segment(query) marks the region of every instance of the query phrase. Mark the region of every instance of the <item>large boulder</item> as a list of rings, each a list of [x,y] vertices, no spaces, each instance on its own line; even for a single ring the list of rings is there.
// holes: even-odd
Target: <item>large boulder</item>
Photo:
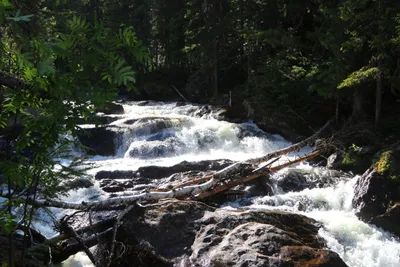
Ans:
[[[139,248],[122,254],[117,254],[119,258],[114,259],[113,266],[145,266],[144,261],[148,264],[148,259],[142,259],[138,250],[144,246],[147,251],[142,257],[151,255],[154,262],[164,260],[156,266],[238,266],[242,267],[265,266],[347,266],[336,253],[325,249],[325,243],[318,235],[319,225],[315,220],[301,215],[274,211],[259,210],[255,211],[237,211],[217,209],[198,202],[186,201],[171,201],[157,206],[138,211],[137,208],[125,215],[117,233],[117,241],[123,243],[125,248]]]
[[[391,205],[384,213],[373,218],[372,217],[371,223],[386,230],[395,234],[400,237],[400,203],[396,203],[392,205]]]
[[[321,188],[330,186],[341,180],[341,178],[346,177],[350,178],[349,174],[339,171],[335,170],[331,170],[324,168],[320,167],[316,167],[311,169],[307,169],[289,168],[285,169],[273,176],[271,180],[275,182],[279,190],[285,192],[298,192],[303,190],[307,188],[309,189],[316,188]]]
[[[155,140],[153,141],[139,142],[132,144],[128,151],[130,157],[134,158],[147,159],[151,159],[165,157],[170,157],[178,154],[182,150],[184,149],[184,145],[185,144],[174,138],[169,138],[163,141]]]
[[[384,229],[400,236],[399,210],[400,194],[400,148],[383,152],[377,162],[359,178],[355,186],[355,192],[353,200],[353,205],[356,209],[358,217],[367,222],[372,223]]]
[[[79,140],[89,155],[112,156],[116,155],[116,146],[115,141],[118,137],[118,132],[114,131],[111,127],[97,127],[95,128],[87,128],[78,133]]]

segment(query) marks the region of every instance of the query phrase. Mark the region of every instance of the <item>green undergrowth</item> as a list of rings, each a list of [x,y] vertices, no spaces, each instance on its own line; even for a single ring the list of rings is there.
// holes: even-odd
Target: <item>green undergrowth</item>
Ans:
[[[377,172],[382,175],[384,175],[389,179],[393,181],[400,182],[400,177],[399,166],[397,166],[396,161],[396,152],[395,154],[392,150],[388,150],[383,152],[382,152],[379,157],[375,164],[376,169],[377,167]]]

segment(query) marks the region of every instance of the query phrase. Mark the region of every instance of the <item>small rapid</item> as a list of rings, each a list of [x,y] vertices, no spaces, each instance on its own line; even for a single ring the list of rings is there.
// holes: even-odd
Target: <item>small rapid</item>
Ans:
[[[400,266],[400,244],[398,239],[376,227],[363,222],[358,219],[352,206],[352,201],[354,193],[354,187],[359,175],[351,178],[347,176],[341,178],[329,186],[320,188],[305,189],[299,192],[284,192],[276,185],[287,169],[274,174],[271,179],[278,194],[271,196],[257,197],[247,201],[247,205],[242,205],[240,202],[227,204],[226,207],[236,207],[252,209],[273,209],[297,213],[310,217],[322,223],[323,226],[318,233],[326,240],[328,248],[338,253],[343,260],[350,266],[355,267],[375,267]],[[303,164],[296,167],[297,169],[319,171],[322,178],[330,174],[323,168],[314,168],[308,165]]]
[[[123,103],[125,114],[108,115],[109,126],[118,133],[114,143],[116,152],[114,156],[93,156],[85,162],[94,166],[87,173],[92,176],[101,171],[132,171],[144,166],[172,166],[183,161],[194,162],[205,160],[227,159],[235,161],[244,161],[290,145],[286,140],[279,136],[263,132],[252,122],[237,124],[219,120],[218,111],[199,105],[153,102]],[[302,163],[290,169],[286,169],[272,175],[270,179],[274,195],[243,199],[223,205],[227,209],[273,209],[302,214],[317,220],[323,224],[319,234],[326,240],[328,248],[338,253],[343,260],[351,267],[393,267],[400,266],[400,242],[391,235],[358,219],[352,206],[354,186],[358,178],[344,173],[334,176],[327,169]],[[105,199],[110,196],[100,188],[98,180],[92,187],[74,190],[61,199],[73,202]],[[291,170],[306,172],[303,188],[299,190],[291,190],[282,187],[282,179]],[[80,253],[64,262],[64,266],[91,266],[90,262]],[[35,223],[35,227],[49,237],[55,233],[48,228],[49,217],[43,214],[41,219],[48,223]],[[69,212],[53,208],[52,212],[57,219]],[[83,125],[83,128],[93,129],[94,125]],[[300,153],[308,152],[312,148],[305,148]],[[288,155],[289,159],[295,155]]]

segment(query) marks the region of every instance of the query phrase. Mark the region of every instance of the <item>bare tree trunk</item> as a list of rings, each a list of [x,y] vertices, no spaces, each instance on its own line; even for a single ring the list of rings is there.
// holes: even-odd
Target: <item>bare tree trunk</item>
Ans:
[[[308,138],[300,142],[288,147],[269,153],[263,157],[257,158],[251,160],[249,161],[253,164],[259,164],[259,163],[267,161],[278,156],[284,155],[292,152],[300,150],[301,148],[314,142],[321,133],[327,129],[331,125],[333,121],[329,120],[323,127],[318,130],[315,134]]]
[[[339,122],[339,109],[340,105],[339,107],[340,101],[338,97],[336,100],[335,116],[335,122],[337,126]]]
[[[353,112],[352,116],[354,120],[360,119],[364,118],[363,99],[363,95],[362,88],[355,88],[353,96]]]
[[[264,176],[270,173],[275,172],[282,169],[298,163],[315,157],[321,153],[319,151],[315,151],[292,161],[289,161],[286,163],[275,167],[267,168],[263,171],[247,176],[243,178],[236,179],[230,182],[226,183],[223,184],[212,189],[213,190],[206,191],[194,197],[194,199],[198,200],[206,198],[211,196],[225,191],[238,185],[244,184],[253,180]]]
[[[214,96],[218,94],[218,76],[217,57],[217,43],[216,36],[214,36],[213,42],[212,63],[213,65],[212,80],[213,94]]]

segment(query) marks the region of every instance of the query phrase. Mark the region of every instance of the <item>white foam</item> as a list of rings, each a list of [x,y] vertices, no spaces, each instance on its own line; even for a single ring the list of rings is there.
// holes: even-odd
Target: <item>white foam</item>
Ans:
[[[224,159],[243,161],[264,155],[268,152],[288,146],[288,142],[278,135],[269,135],[264,133],[251,122],[244,123],[240,125],[216,120],[211,112],[205,115],[200,112],[201,106],[191,105],[178,106],[174,103],[166,103],[148,102],[147,105],[132,103],[123,104],[125,113],[113,116],[119,119],[111,123],[124,132],[122,143],[116,157],[106,157],[96,156],[91,158],[86,162],[94,164],[94,168],[88,171],[90,175],[102,170],[135,170],[142,166],[171,166],[184,161],[194,161]],[[351,179],[343,178],[333,186],[322,188],[306,189],[300,192],[291,192],[270,196],[254,198],[252,203],[248,208],[255,209],[262,208],[283,210],[303,214],[322,222],[324,226],[320,231],[320,235],[326,239],[328,247],[339,254],[350,267],[391,267],[400,266],[400,243],[389,234],[360,221],[355,215],[352,206],[353,188],[358,177]],[[171,126],[165,133],[167,138],[173,138],[181,143],[177,143],[176,152],[169,155],[150,158],[133,157],[128,151],[146,146],[146,141],[153,137],[151,129],[146,129],[146,123],[129,124],[125,122],[146,117],[150,123],[165,117]],[[75,203],[95,197],[103,199],[107,196],[96,184],[93,188],[76,190],[61,198]],[[62,266],[92,266],[89,260],[84,253],[79,253],[64,262]],[[47,226],[52,223],[50,217],[42,214],[45,224],[34,225],[48,237],[56,233]],[[329,174],[325,170],[313,168],[307,164],[301,163],[291,168],[300,169],[315,172],[317,178]],[[307,146],[297,154],[290,154],[281,158],[275,165],[309,152],[313,149]],[[57,209],[51,209],[58,219],[69,211]],[[232,203],[228,208],[237,208],[239,203]],[[278,180],[279,173],[271,180]],[[143,127],[138,130],[138,126]]]
[[[315,219],[323,223],[323,228],[319,231],[320,235],[326,239],[328,247],[339,254],[342,259],[351,267],[395,267],[400,266],[400,243],[390,234],[363,222],[358,219],[355,214],[351,202],[353,197],[354,187],[358,177],[356,177],[350,180],[339,182],[337,185],[325,188],[306,189],[300,192],[290,192],[285,194],[273,196],[254,198],[252,208],[262,208],[284,210],[299,213]]]

